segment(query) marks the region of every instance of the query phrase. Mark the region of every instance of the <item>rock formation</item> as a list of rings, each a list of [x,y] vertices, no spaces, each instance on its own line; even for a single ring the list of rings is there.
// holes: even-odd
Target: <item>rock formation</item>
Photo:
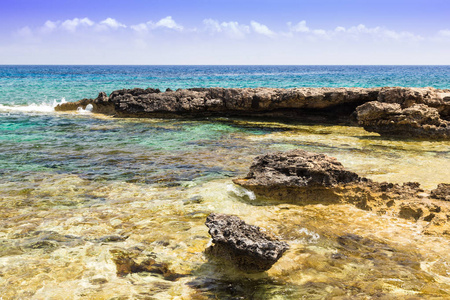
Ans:
[[[79,107],[85,109],[88,104],[93,105],[93,112],[113,115],[119,117],[158,117],[191,116],[198,117],[224,115],[243,116],[269,116],[312,121],[349,120],[352,113],[358,120],[359,124],[369,131],[377,132],[383,135],[392,135],[414,137],[427,137],[439,139],[449,139],[450,103],[450,90],[440,90],[432,88],[294,88],[288,89],[266,88],[198,88],[160,91],[152,88],[145,89],[138,88],[113,91],[108,97],[103,91],[96,99],[83,99],[77,102],[60,104],[54,109],[58,111],[75,110]]]
[[[176,91],[168,90],[163,93],[156,89],[144,89],[137,88],[113,91],[108,98],[102,91],[96,99],[84,99],[74,103],[63,103],[54,108],[58,111],[76,110],[78,106],[84,109],[87,104],[92,104],[95,112],[110,114],[120,117],[146,117],[179,115],[196,116],[220,115],[224,114],[241,115],[276,114],[280,110],[279,116],[292,115],[292,108],[298,112],[302,110],[321,110],[332,109],[346,110],[347,115],[353,112],[355,107],[363,103],[376,100],[378,89],[351,88],[302,88],[286,89],[264,88],[204,88],[180,89]]]
[[[243,271],[250,273],[253,272],[262,272],[271,268],[273,264],[279,260],[283,254],[289,247],[287,243],[279,241],[275,238],[263,233],[259,227],[247,224],[236,216],[212,213],[207,218],[206,223],[214,245],[208,248],[206,252],[217,257],[225,259],[230,262]]]
[[[286,152],[277,152],[256,157],[246,178],[232,180],[233,182],[252,191],[257,195],[300,205],[350,203],[361,209],[372,211],[383,214],[388,212],[399,217],[415,221],[426,221],[425,233],[434,234],[450,234],[450,224],[447,220],[447,215],[450,215],[450,202],[434,199],[450,200],[450,194],[449,184],[440,184],[437,189],[430,192],[423,191],[418,183],[409,182],[402,185],[384,182],[380,183],[361,177],[354,173],[347,170],[334,158],[301,150],[293,150]]]
[[[358,123],[366,130],[370,132],[376,132],[383,135],[420,138],[443,139],[450,139],[450,122],[445,120],[441,119],[439,114],[438,109],[422,104],[415,104],[406,108],[402,108],[400,104],[396,103],[385,103],[375,101],[364,104],[356,108]]]

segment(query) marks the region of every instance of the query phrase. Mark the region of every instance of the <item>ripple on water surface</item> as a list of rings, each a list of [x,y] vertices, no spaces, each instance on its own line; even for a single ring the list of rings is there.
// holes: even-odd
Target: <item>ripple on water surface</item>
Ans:
[[[301,206],[264,199],[233,186],[229,178],[245,175],[254,156],[268,152],[296,148],[325,153],[336,157],[349,169],[376,180],[399,181],[420,181],[427,189],[450,177],[446,166],[450,157],[448,142],[401,141],[381,138],[354,127],[309,125],[227,119],[196,120],[125,120],[75,114],[12,114],[1,120],[0,177],[0,284],[4,298],[57,298],[108,299],[115,297],[170,299],[183,295],[189,299],[229,298],[280,299],[347,297],[358,299],[381,297],[395,299],[415,296],[419,298],[444,298],[450,296],[448,238],[422,235],[422,224],[366,212],[349,205],[321,205]],[[248,223],[266,228],[290,244],[291,248],[272,269],[263,274],[245,275],[205,256],[203,252],[210,239],[204,224],[206,216],[212,212],[237,214]],[[125,273],[122,258],[141,266]]]

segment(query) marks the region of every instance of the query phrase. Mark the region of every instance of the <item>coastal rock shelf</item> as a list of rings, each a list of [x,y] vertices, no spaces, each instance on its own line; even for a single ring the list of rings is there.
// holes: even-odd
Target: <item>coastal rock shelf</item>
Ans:
[[[432,192],[421,189],[419,183],[407,182],[402,185],[384,182],[378,183],[346,170],[335,158],[302,150],[291,150],[293,151],[271,153],[256,157],[247,176],[241,179],[233,179],[234,183],[253,191],[256,195],[268,197],[286,202],[300,205],[350,203],[361,209],[383,214],[387,213],[413,221],[425,221],[424,234],[450,235],[450,224],[447,220],[450,213],[450,202],[444,200],[449,200],[449,184],[441,184]]]
[[[289,89],[267,88],[220,88],[198,88],[161,91],[157,89],[126,89],[114,91],[108,96],[102,91],[96,99],[83,99],[76,102],[59,104],[54,110],[59,111],[69,111],[84,108],[91,103],[93,112],[123,117],[168,117],[179,116],[196,117],[228,115],[233,116],[269,116],[312,121],[350,120],[350,116],[356,117],[359,124],[367,130],[386,135],[439,139],[450,139],[450,90],[442,90],[431,88],[402,88],[398,87],[368,88],[293,88]]]

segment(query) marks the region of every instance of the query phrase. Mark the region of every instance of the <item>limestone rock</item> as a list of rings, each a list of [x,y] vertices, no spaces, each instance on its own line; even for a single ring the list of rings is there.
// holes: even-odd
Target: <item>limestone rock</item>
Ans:
[[[437,199],[448,201],[450,201],[450,184],[442,183],[438,185],[437,188],[431,191],[431,197]]]
[[[271,153],[259,156],[255,158],[245,179],[241,180],[236,180],[234,182],[244,186],[257,185],[271,187],[281,186],[286,187],[311,187],[315,186],[326,187],[333,186],[343,183],[357,182],[361,179],[356,173],[346,170],[341,163],[334,158],[321,154],[313,153],[302,150],[291,150],[293,151]]]
[[[385,135],[405,137],[444,139],[450,139],[450,122],[445,120],[441,119],[437,109],[423,104],[414,104],[406,108],[402,108],[400,104],[396,103],[385,103],[375,101],[364,104],[356,108],[356,113],[359,125],[364,127],[365,131],[376,132]]]
[[[123,117],[172,117],[177,116],[197,117],[230,115],[235,116],[264,116],[320,122],[342,122],[351,123],[351,116],[357,117],[359,124],[368,130],[385,135],[440,139],[450,139],[450,90],[440,90],[432,88],[407,88],[395,87],[373,88],[292,88],[288,89],[270,88],[197,88],[160,91],[152,88],[143,89],[139,88],[116,90],[108,96],[103,92],[95,99],[83,99],[77,102],[59,104],[55,107],[55,111],[65,111],[76,110],[80,107],[84,109],[91,103],[94,112]]]
[[[424,234],[450,234],[450,224],[447,217],[450,213],[450,202],[440,200],[448,200],[450,193],[450,184],[440,184],[437,189],[430,192],[421,189],[419,184],[415,182],[408,182],[401,185],[395,183],[377,182],[359,176],[355,173],[348,171],[335,159],[322,154],[317,154],[299,150],[284,152],[278,152],[256,157],[246,178],[232,180],[237,184],[254,192],[257,197],[266,197],[286,203],[301,205],[322,204],[352,204],[361,209],[375,212],[379,214],[388,214],[416,222],[423,221],[429,224],[424,227]]]
[[[262,232],[260,228],[256,226],[247,224],[236,216],[211,213],[206,220],[206,225],[209,229],[209,234],[211,235],[214,245],[206,249],[207,253],[227,260],[243,271],[248,272],[262,272],[270,269],[289,248],[288,244],[280,241]]]

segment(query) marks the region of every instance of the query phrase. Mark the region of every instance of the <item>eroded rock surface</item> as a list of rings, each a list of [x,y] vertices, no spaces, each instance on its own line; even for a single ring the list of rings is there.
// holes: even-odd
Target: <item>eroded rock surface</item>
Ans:
[[[243,184],[248,185],[263,185],[269,187],[275,187],[279,186],[286,187],[314,187],[318,186],[322,187],[333,186],[343,183],[356,182],[361,179],[356,173],[346,170],[343,165],[334,158],[321,154],[314,153],[301,150],[291,150],[293,151],[270,153],[256,157]]]
[[[450,139],[450,122],[445,120],[441,119],[438,109],[422,104],[415,104],[404,109],[399,103],[385,103],[374,101],[369,102],[357,107],[356,111],[359,124],[367,131],[379,133],[383,135],[421,138],[444,139]]]
[[[207,218],[206,223],[214,245],[206,249],[207,253],[227,260],[243,271],[248,272],[262,272],[270,269],[289,248],[288,244],[266,234],[258,227],[253,225],[249,225],[236,216],[212,213]]]
[[[232,180],[233,182],[252,191],[258,196],[267,197],[301,205],[351,203],[361,209],[383,214],[387,213],[416,222],[421,221],[425,222],[424,232],[431,234],[450,234],[450,224],[447,220],[450,215],[450,202],[435,199],[447,200],[449,196],[449,184],[440,184],[438,188],[430,193],[421,189],[419,183],[409,182],[402,185],[383,182],[376,182],[359,176],[355,173],[348,171],[334,158],[301,150],[294,150],[286,152],[279,152],[256,157],[246,178]]]
[[[84,99],[77,102],[60,104],[55,109],[59,111],[75,110],[79,107],[85,108],[87,104],[92,104],[95,112],[111,114],[121,117],[144,117],[182,115],[202,116],[223,114],[244,115],[250,115],[281,110],[280,116],[295,116],[292,109],[297,110],[317,110],[336,109],[346,111],[347,115],[353,112],[355,107],[363,103],[376,100],[379,89],[349,88],[297,88],[287,89],[265,88],[220,88],[202,88],[180,89],[176,91],[168,90],[163,93],[156,89],[125,89],[112,92],[108,98],[105,93],[100,93],[96,99]]]
[[[450,184],[449,184],[442,183],[438,185],[437,188],[431,191],[431,197],[437,199],[448,201],[450,201]]]

